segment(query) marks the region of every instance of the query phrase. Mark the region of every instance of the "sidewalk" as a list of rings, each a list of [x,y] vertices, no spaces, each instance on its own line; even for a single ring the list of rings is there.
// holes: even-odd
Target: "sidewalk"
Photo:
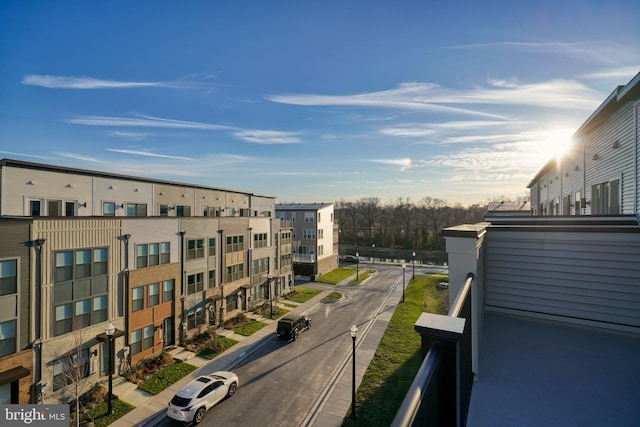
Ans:
[[[259,331],[247,337],[235,334],[231,331],[226,330],[221,333],[238,341],[238,343],[213,360],[204,359],[179,347],[171,353],[177,358],[200,368],[155,396],[141,390],[121,377],[114,379],[114,394],[122,400],[137,407],[112,424],[113,427],[152,426],[165,418],[168,403],[177,391],[199,375],[211,373],[220,370],[233,370],[241,361],[264,345],[275,332],[277,321],[261,318],[259,319],[269,324]],[[352,377],[351,350],[343,360],[301,425],[307,426],[330,427],[340,426],[351,404]],[[396,285],[389,298],[370,322],[360,328],[356,345],[356,387],[359,385],[366,370],[386,329],[388,323],[401,297],[401,289]],[[292,312],[304,313],[332,291],[348,286],[349,278],[328,290],[324,290],[313,298],[297,306]]]

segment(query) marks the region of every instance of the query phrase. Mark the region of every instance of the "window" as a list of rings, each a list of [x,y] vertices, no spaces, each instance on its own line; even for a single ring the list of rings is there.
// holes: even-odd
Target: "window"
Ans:
[[[73,251],[66,251],[57,253],[56,252],[55,269],[55,281],[58,282],[64,281],[71,280],[73,276]]]
[[[591,203],[591,215],[616,215],[620,214],[620,179],[610,181],[597,184],[592,186]]]
[[[3,356],[17,352],[16,351],[16,320],[12,320],[6,322],[0,323],[0,356]]]
[[[322,239],[323,237],[323,229],[319,229],[318,232],[318,239]]]
[[[71,303],[56,306],[55,311],[55,323],[54,327],[56,336],[66,333],[71,332],[73,324],[73,312]]]
[[[315,216],[313,212],[304,212],[304,222],[307,223],[313,223],[314,221],[314,216]]]
[[[315,234],[316,230],[314,229],[304,229],[303,232],[303,239],[315,239]]]
[[[237,292],[226,297],[226,307],[227,311],[231,311],[239,309],[238,308],[238,297]]]
[[[216,271],[215,269],[213,270],[209,270],[208,275],[208,287],[210,288],[214,288],[216,285]]]
[[[149,285],[148,307],[152,307],[158,305],[160,301],[159,287],[159,283],[154,283]]]
[[[7,260],[3,261],[0,261],[0,296],[5,295],[17,293],[17,260]]]
[[[29,202],[29,212],[30,216],[36,217],[37,216],[41,216],[41,202],[38,200],[33,200]]]
[[[75,202],[65,202],[65,216],[75,216]]]
[[[208,243],[208,256],[215,256],[216,254],[216,239],[214,238],[209,238]]]
[[[291,214],[292,222],[295,223],[296,221],[296,212],[292,212]]]
[[[105,294],[104,296],[94,297],[93,300],[92,321],[93,325],[107,320],[107,297]]]
[[[168,216],[169,207],[170,206],[161,204],[160,207],[160,216]]]
[[[46,216],[53,216],[53,217],[62,215],[62,201],[60,200],[48,200],[47,203],[48,215]]]
[[[127,203],[127,216],[147,216],[147,204],[131,203]]]
[[[150,349],[148,348],[153,348],[154,344],[154,325],[150,325],[143,328],[143,350]]]
[[[115,202],[103,202],[103,216],[115,216],[116,206]]]
[[[83,278],[91,276],[91,252],[88,248],[87,250],[81,250],[75,251],[75,278]]]
[[[203,273],[199,273],[187,276],[187,293],[188,295],[203,291]]]
[[[253,260],[252,265],[252,272],[251,270],[253,284],[260,283],[266,281],[269,273],[269,257],[265,258]]]
[[[205,320],[204,313],[204,308],[201,306],[190,309],[187,313],[187,325],[188,329],[192,329],[200,325],[204,324]]]
[[[159,243],[153,243],[149,244],[149,266],[153,266],[158,265],[160,264],[159,249]]]
[[[244,250],[244,236],[240,235],[236,235],[234,236],[228,236],[227,239],[226,249],[226,253],[239,252]]]
[[[582,213],[581,211],[582,203],[581,196],[581,192],[575,192],[574,210],[574,214],[576,215],[580,215]]]
[[[142,329],[138,329],[131,332],[130,337],[130,344],[131,354],[134,355],[140,353],[142,350]]]
[[[267,233],[258,233],[254,235],[254,248],[268,247],[268,237]]]
[[[132,289],[132,310],[133,312],[141,310],[144,308],[144,289],[141,285],[140,287],[136,287]]]
[[[187,260],[191,260],[204,257],[204,239],[189,239],[187,242]]]
[[[168,264],[170,261],[170,243],[168,242],[161,242],[160,245],[160,260],[161,264]]]
[[[75,328],[83,328],[89,326],[91,323],[91,299],[84,299],[86,300],[76,301],[75,304]]]
[[[106,320],[108,283],[108,252],[107,247],[56,252],[54,256],[55,269],[53,296],[55,318],[54,327],[54,332],[56,336],[70,332],[77,328],[82,328]]]
[[[227,269],[226,276],[226,282],[230,282],[238,280],[244,277],[244,265],[242,264],[236,264],[238,265],[227,266],[226,271]]]
[[[163,264],[166,264],[170,262],[169,246],[170,246],[169,242],[163,242],[161,243],[139,244],[136,245],[136,267],[141,268]]]
[[[317,222],[320,223],[321,221],[321,214],[319,211],[317,214]]]
[[[182,206],[178,205],[177,207],[176,205],[176,216],[181,217],[190,217],[191,215],[191,207],[189,206]]]
[[[163,282],[163,302],[168,302],[173,301],[174,297],[174,280],[172,279]]]
[[[324,252],[323,245],[319,245],[318,248],[318,255],[320,256],[324,255]]]
[[[53,362],[53,390],[56,391],[89,376],[90,375],[89,364],[89,349],[84,349],[77,353],[73,353],[66,356]]]

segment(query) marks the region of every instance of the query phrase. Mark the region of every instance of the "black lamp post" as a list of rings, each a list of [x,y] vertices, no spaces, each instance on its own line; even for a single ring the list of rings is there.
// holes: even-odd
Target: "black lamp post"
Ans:
[[[402,265],[402,276],[403,284],[402,291],[403,289],[402,298],[402,302],[406,301],[405,300],[405,273],[406,265],[404,262]]]
[[[357,252],[355,253],[356,259],[356,267],[357,273],[356,282],[360,281],[359,280],[359,253]]]
[[[413,268],[412,276],[412,280],[415,279],[415,258],[416,254],[414,250],[412,253],[412,270]]]
[[[375,264],[375,243],[373,243],[372,246],[372,263]]]
[[[114,360],[114,333],[116,329],[112,322],[109,322],[108,326],[106,327],[105,332],[108,338],[109,346],[109,362],[108,394],[108,415],[111,415],[113,412],[113,382]]]
[[[268,281],[269,294],[270,308],[270,318],[273,319],[273,307],[272,288],[271,284],[272,280],[272,277],[270,273],[267,277]]]
[[[357,325],[353,325],[349,330],[352,340],[352,360],[353,364],[352,371],[352,401],[351,420],[357,420],[356,407],[356,338],[358,330]]]

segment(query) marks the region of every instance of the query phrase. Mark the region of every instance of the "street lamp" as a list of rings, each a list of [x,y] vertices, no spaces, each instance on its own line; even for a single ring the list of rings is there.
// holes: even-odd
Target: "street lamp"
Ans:
[[[272,280],[272,277],[270,273],[267,277],[268,279],[269,296],[270,304],[270,318],[273,319],[273,307],[272,288],[271,284]]]
[[[372,263],[375,264],[375,243],[373,243],[372,246],[372,252],[373,254],[372,259]]]
[[[353,363],[352,372],[352,404],[351,419],[355,421],[357,417],[356,410],[356,337],[358,330],[357,326],[354,324],[349,330],[350,334],[352,338],[352,359]]]
[[[113,386],[114,356],[114,341],[113,339],[116,328],[110,321],[107,327],[106,326],[105,332],[108,338],[109,344],[109,367],[108,390],[108,415],[111,415],[113,412]]]
[[[355,253],[356,259],[356,267],[357,273],[356,282],[360,281],[359,280],[359,253],[357,252]]]
[[[414,250],[412,253],[412,266],[413,270],[412,275],[412,280],[415,279],[415,259],[416,253]]]
[[[406,301],[405,300],[405,274],[406,264],[404,263],[403,262],[402,267],[403,275],[402,273],[403,284],[402,291],[403,289],[402,298],[402,302]]]

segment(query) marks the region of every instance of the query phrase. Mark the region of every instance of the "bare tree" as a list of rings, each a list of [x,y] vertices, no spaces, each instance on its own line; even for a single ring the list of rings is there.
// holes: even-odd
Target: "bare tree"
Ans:
[[[380,199],[376,197],[366,197],[360,199],[357,203],[357,209],[362,221],[362,225],[365,230],[365,236],[368,243],[372,243],[375,228],[378,220],[381,214]]]
[[[441,237],[441,231],[445,226],[443,222],[444,214],[448,208],[447,204],[444,200],[430,197],[431,196],[424,196],[420,202],[421,204],[419,210],[424,217],[433,237],[433,244],[435,249],[441,249],[443,245]]]
[[[83,383],[83,379],[89,376],[90,371],[89,348],[85,346],[86,342],[85,337],[87,329],[81,326],[77,325],[69,335],[66,345],[62,345],[66,352],[56,353],[56,358],[54,362],[54,390],[59,389],[63,389],[63,397],[59,400],[69,402],[75,405],[75,425],[79,427],[80,421],[80,410],[82,406],[81,397],[87,389],[86,384]]]

